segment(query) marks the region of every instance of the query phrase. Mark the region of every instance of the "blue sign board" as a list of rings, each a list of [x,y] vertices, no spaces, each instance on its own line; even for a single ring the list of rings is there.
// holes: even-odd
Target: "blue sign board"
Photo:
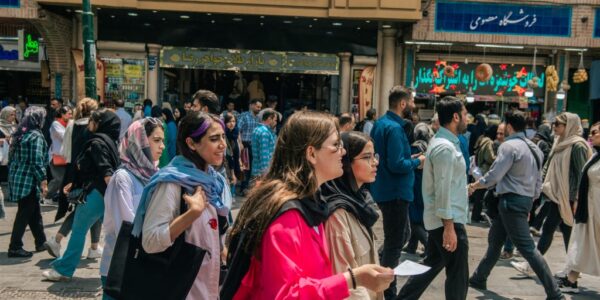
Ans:
[[[594,38],[600,38],[600,8],[596,8],[595,11],[595,15],[594,32]]]
[[[20,6],[20,0],[0,0],[0,7],[6,7],[15,8],[19,8]]]
[[[531,5],[470,2],[462,2],[439,0],[436,5],[435,26],[435,31],[442,32],[454,32],[484,34],[498,34],[521,35],[539,36],[570,37],[571,31],[572,7],[567,6]]]

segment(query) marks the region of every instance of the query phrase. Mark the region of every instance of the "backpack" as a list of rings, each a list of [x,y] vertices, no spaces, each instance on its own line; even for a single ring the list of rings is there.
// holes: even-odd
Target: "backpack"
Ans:
[[[243,230],[231,237],[230,244],[228,249],[229,253],[227,259],[227,263],[228,269],[220,289],[220,300],[229,300],[233,298],[241,285],[241,283],[248,271],[250,266],[252,256],[251,252],[246,251],[245,246],[249,241],[249,236],[247,235],[247,231]],[[270,223],[289,210],[296,209],[303,213],[301,201],[300,199],[288,201],[284,204],[270,221]]]

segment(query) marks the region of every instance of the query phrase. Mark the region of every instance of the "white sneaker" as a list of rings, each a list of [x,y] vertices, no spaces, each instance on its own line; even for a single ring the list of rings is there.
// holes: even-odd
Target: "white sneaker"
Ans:
[[[95,259],[100,258],[102,257],[103,249],[100,247],[97,248],[99,249],[95,249],[89,248],[88,252],[87,259]]]
[[[70,277],[64,276],[59,273],[55,270],[54,269],[50,269],[50,270],[43,271],[43,273],[42,274],[45,279],[46,280],[56,282],[64,281],[68,281],[72,278]]]
[[[529,262],[511,262],[511,264],[517,271],[521,272],[524,276],[529,277],[533,277],[535,274],[531,269],[528,263]]]
[[[56,258],[59,258],[61,255],[61,244],[57,242],[56,241],[55,237],[54,236],[45,242],[46,249],[48,253],[52,256]]]

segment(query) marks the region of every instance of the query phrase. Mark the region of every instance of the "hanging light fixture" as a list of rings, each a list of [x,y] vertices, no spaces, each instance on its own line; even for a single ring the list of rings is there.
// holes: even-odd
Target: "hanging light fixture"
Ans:
[[[473,103],[475,101],[475,97],[474,93],[471,86],[470,88],[469,86],[469,90],[466,95],[466,99],[467,103]]]
[[[525,92],[525,97],[530,98],[534,96],[534,92],[533,88],[536,87],[537,89],[538,85],[539,78],[537,78],[536,67],[536,65],[537,47],[535,47],[534,50],[532,69],[533,78],[527,83],[527,88]]]
[[[410,87],[411,93],[413,98],[415,98],[417,94],[416,91],[416,89],[414,85],[414,81],[411,81],[411,85]]]
[[[557,91],[556,98],[559,100],[564,100],[566,96],[566,94],[562,86],[561,87],[558,92]]]

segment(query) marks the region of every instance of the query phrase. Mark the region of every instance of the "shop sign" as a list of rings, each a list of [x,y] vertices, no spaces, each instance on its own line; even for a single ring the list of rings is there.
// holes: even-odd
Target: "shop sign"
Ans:
[[[128,79],[138,79],[143,77],[143,72],[142,65],[130,64],[124,64],[123,67],[123,73],[125,78]]]
[[[0,0],[0,7],[11,8],[19,8],[20,6],[20,0]]]
[[[151,71],[155,70],[157,62],[158,59],[156,55],[149,55],[148,58],[148,69]]]
[[[434,94],[447,93],[466,94],[470,86],[476,95],[483,95],[507,97],[523,96],[527,88],[527,82],[535,76],[530,66],[511,64],[490,64],[493,70],[493,74],[488,82],[480,82],[475,77],[475,70],[479,64],[473,63],[469,64],[449,62],[439,60],[437,61],[417,61],[415,68],[416,72],[415,87],[419,93],[429,93]],[[536,70],[540,86],[534,90],[534,94],[540,98],[544,93],[545,75],[543,67],[537,67]],[[455,76],[451,78],[446,76],[443,71],[446,64],[455,67]]]
[[[117,63],[105,62],[105,66],[106,74],[107,77],[122,77],[123,75],[122,64],[119,60],[119,63]]]
[[[294,73],[316,74],[335,75],[339,74],[339,60],[337,55],[329,54],[298,52],[284,52],[249,50],[237,50],[227,49],[203,48],[163,47],[161,51],[160,58],[160,66],[164,68],[183,68],[242,71]]]
[[[595,11],[595,15],[594,32],[594,38],[600,38],[600,8],[596,8]]]
[[[11,50],[9,49],[4,49],[4,46],[0,44],[0,60],[18,60],[18,50],[16,49]]]
[[[442,32],[454,32],[483,34],[498,34],[567,37],[571,37],[571,28],[572,8],[568,6],[535,5],[465,2],[438,0],[436,5],[435,26],[435,31]]]
[[[24,60],[34,61],[38,61],[39,57],[39,49],[40,51],[39,43],[38,39],[33,37],[31,33],[25,33],[24,37],[23,48],[23,56]]]

